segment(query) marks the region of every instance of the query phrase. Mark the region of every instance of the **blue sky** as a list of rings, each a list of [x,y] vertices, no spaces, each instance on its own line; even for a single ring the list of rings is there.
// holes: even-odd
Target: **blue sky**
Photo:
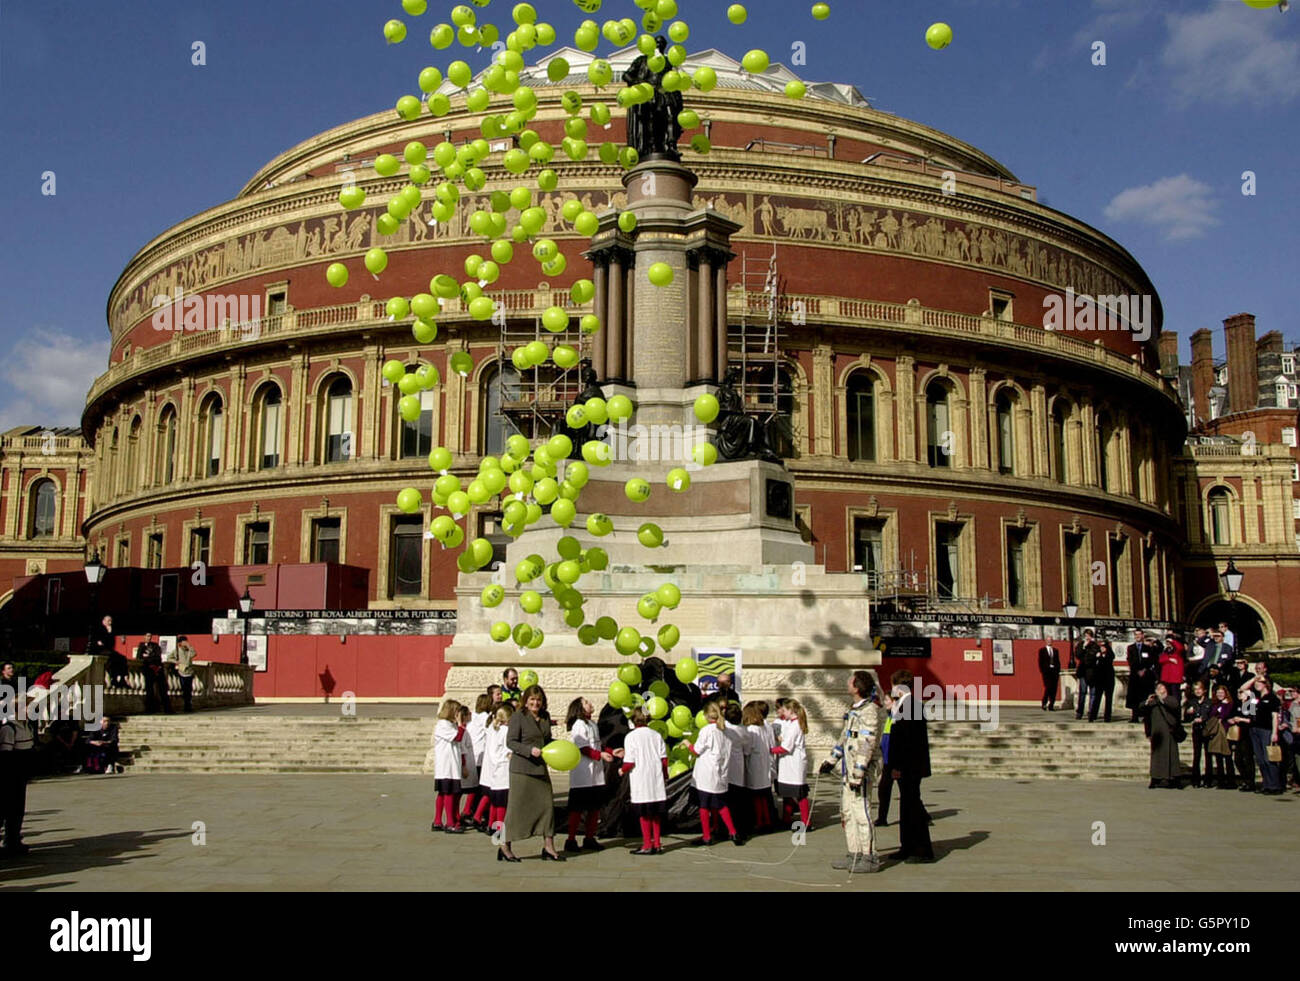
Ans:
[[[1292,295],[1300,205],[1295,170],[1300,141],[1300,11],[1252,10],[1238,0],[869,0],[831,0],[832,19],[818,24],[803,1],[752,0],[744,27],[730,25],[720,0],[678,0],[691,29],[690,50],[714,46],[737,57],[756,46],[787,62],[793,40],[808,45],[807,80],[855,83],[879,108],[934,126],[982,148],[1039,189],[1040,199],[1113,235],[1143,263],[1161,293],[1168,327],[1185,337],[1201,326],[1212,327],[1222,356],[1221,320],[1242,310],[1257,314],[1260,331],[1275,329],[1300,342]],[[431,24],[447,19],[450,3],[434,3],[419,19],[403,14],[398,0],[370,3],[339,0],[125,0],[115,3],[7,0],[0,7],[0,173],[6,193],[5,221],[0,222],[0,329],[9,352],[0,369],[0,430],[21,423],[75,426],[87,387],[107,359],[106,297],[120,271],[138,249],[175,222],[233,197],[258,167],[289,146],[332,126],[393,105],[422,66],[451,60],[426,44]],[[583,15],[570,0],[540,0],[535,5],[567,44]],[[953,26],[954,44],[938,53],[924,45],[924,29],[938,19]],[[396,15],[412,27],[403,45],[385,46],[380,25]],[[596,18],[637,16],[631,0],[607,0]],[[508,24],[510,3],[494,0],[479,19]],[[41,195],[42,173],[55,172],[57,194]],[[207,65],[191,65],[193,42],[205,43]],[[1257,195],[1240,193],[1246,170],[1256,173]],[[1096,41],[1106,43],[1106,65],[1091,64]]]

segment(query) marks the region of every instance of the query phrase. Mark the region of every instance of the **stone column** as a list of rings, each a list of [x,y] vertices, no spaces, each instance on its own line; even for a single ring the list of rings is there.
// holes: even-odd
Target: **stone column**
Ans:
[[[293,359],[291,390],[289,398],[284,401],[292,406],[288,429],[288,444],[285,455],[288,465],[293,466],[303,465],[305,459],[311,459],[313,455],[309,447],[303,452],[308,433],[312,432],[311,421],[306,416],[308,409],[308,358],[305,352],[299,352]]]
[[[445,426],[445,446],[454,456],[467,452],[464,418],[464,410],[467,388],[466,379],[454,372],[448,372],[444,380],[446,421]],[[446,349],[448,360],[453,353],[466,349],[465,339],[458,335],[448,337]]]
[[[693,254],[696,261],[695,275],[696,297],[694,309],[694,369],[690,380],[716,383],[719,379],[716,360],[717,348],[715,337],[715,322],[716,310],[713,298],[714,274],[712,258],[707,251],[701,250]]]
[[[607,375],[600,380],[626,380],[628,376],[625,359],[625,337],[624,324],[625,302],[624,289],[625,285],[623,261],[621,256],[611,253],[608,277],[608,321],[603,330],[608,331],[607,352]]]
[[[813,378],[811,386],[812,391],[820,394],[813,407],[815,413],[812,425],[813,433],[813,456],[830,456],[834,454],[832,414],[836,400],[844,397],[844,390],[834,385],[834,359],[833,350],[829,344],[816,344],[813,349]],[[879,444],[877,450],[877,459],[881,458]],[[877,433],[880,428],[877,420]]]
[[[990,461],[988,424],[989,416],[987,400],[986,369],[976,367],[971,369],[969,381],[970,403],[972,407],[971,446],[970,466],[974,469],[988,470]]]
[[[244,433],[248,415],[244,405],[245,399],[247,366],[242,362],[232,371],[231,391],[229,401],[226,407],[225,428],[226,446],[223,451],[223,471],[239,473],[246,469],[243,464],[241,449],[245,443]]]
[[[1080,437],[1078,443],[1080,450],[1080,472],[1083,486],[1099,486],[1098,478],[1096,446],[1097,441],[1093,435],[1095,431],[1095,415],[1091,402],[1085,399],[1081,401],[1079,412]]]
[[[626,260],[624,265],[623,282],[624,301],[623,308],[623,333],[625,377],[629,383],[635,386],[636,326],[638,322],[635,305],[637,296],[637,264],[634,254],[626,254]]]
[[[364,349],[363,374],[363,391],[366,402],[363,443],[365,458],[375,460],[380,459],[381,447],[380,433],[382,424],[380,411],[381,399],[380,371],[382,354],[378,345],[370,342]]]
[[[728,335],[729,329],[727,294],[727,263],[725,258],[717,256],[711,264],[714,277],[714,325],[716,349],[716,358],[715,371],[719,382],[728,370],[729,357],[728,352]]]
[[[1030,425],[1033,454],[1032,472],[1034,476],[1046,477],[1050,476],[1049,455],[1047,444],[1048,419],[1046,407],[1045,387],[1041,382],[1037,382],[1032,386],[1030,400]]]
[[[915,360],[909,356],[901,356],[896,359],[896,377],[898,420],[899,460],[905,462],[917,462],[916,426],[917,418],[917,405],[915,387]]]
[[[607,361],[609,333],[608,306],[608,266],[603,254],[592,255],[594,268],[593,277],[595,290],[593,312],[600,320],[601,328],[594,336],[593,344],[592,367],[602,382],[610,375]]]

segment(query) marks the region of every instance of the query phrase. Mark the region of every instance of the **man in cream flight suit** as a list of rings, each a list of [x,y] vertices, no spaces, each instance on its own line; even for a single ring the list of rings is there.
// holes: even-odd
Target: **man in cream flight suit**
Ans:
[[[850,677],[849,690],[855,701],[844,717],[844,727],[829,759],[819,768],[822,775],[838,769],[842,781],[841,822],[846,834],[848,852],[844,858],[832,863],[834,869],[846,869],[852,873],[870,873],[880,871],[880,862],[875,850],[874,829],[870,815],[870,792],[879,779],[882,764],[880,742],[884,721],[883,709],[873,700],[876,686],[870,672],[859,670]]]

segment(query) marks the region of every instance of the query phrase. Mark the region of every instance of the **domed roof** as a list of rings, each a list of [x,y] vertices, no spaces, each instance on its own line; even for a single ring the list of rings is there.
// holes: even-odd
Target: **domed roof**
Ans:
[[[783,64],[773,64],[764,73],[756,74],[744,70],[740,63],[716,49],[707,49],[688,56],[682,67],[692,73],[700,67],[710,67],[717,73],[717,87],[724,89],[740,89],[784,94],[785,84],[791,81],[804,81]],[[549,54],[533,65],[527,66],[519,73],[520,83],[535,89],[563,87],[575,84],[587,84],[587,68],[599,56],[571,47],[563,47]],[[826,82],[806,82],[808,97],[856,107],[870,108],[870,103],[855,86]],[[603,58],[609,62],[617,81],[641,53],[636,46],[628,46]],[[569,76],[557,82],[551,81],[546,70],[556,58],[563,58],[570,66]],[[459,93],[461,88],[448,80],[437,91],[449,96]],[[485,70],[474,77],[474,83],[481,83]]]

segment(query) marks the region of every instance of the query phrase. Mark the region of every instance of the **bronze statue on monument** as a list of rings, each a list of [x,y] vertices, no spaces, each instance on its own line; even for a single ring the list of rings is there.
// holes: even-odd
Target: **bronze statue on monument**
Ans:
[[[627,143],[644,159],[654,156],[680,161],[677,142],[683,131],[677,117],[683,109],[683,98],[680,92],[668,92],[663,89],[663,78],[668,68],[656,72],[650,67],[648,56],[641,54],[621,77],[628,86],[649,83],[654,87],[655,93],[653,100],[630,107],[627,112]],[[661,58],[667,49],[669,41],[660,34],[655,40]]]

